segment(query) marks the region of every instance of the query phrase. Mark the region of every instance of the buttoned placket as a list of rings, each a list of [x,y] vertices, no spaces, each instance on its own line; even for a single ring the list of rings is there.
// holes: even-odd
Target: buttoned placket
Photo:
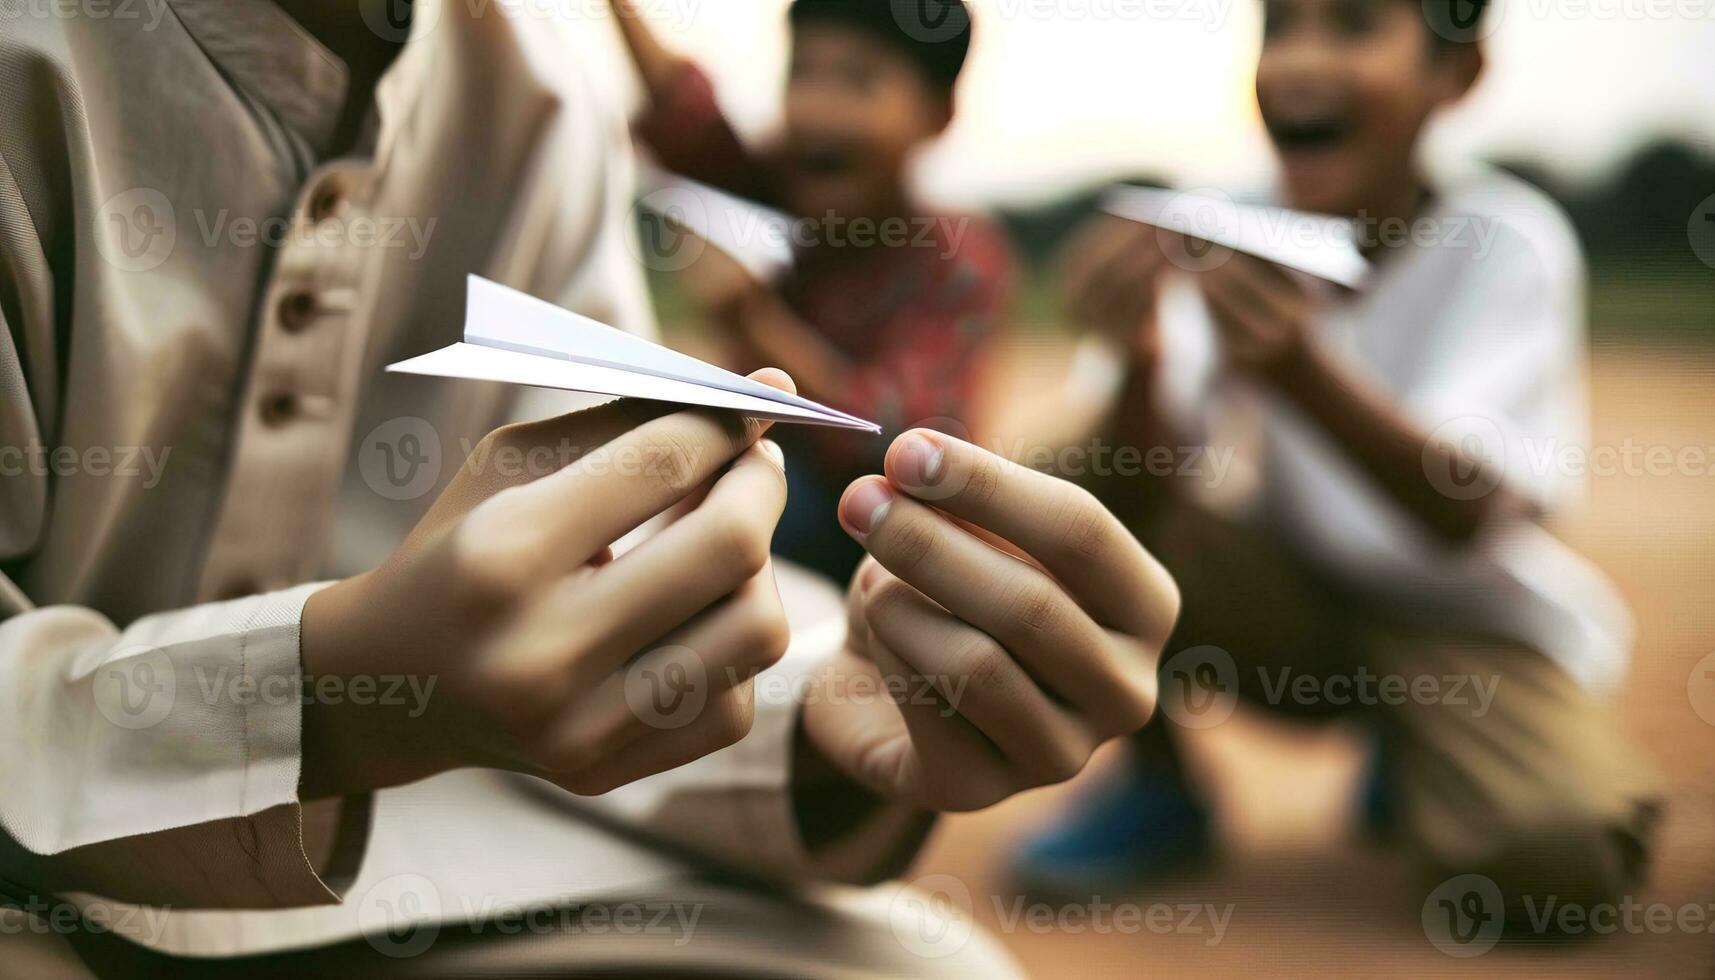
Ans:
[[[372,163],[339,159],[317,169],[300,192],[258,311],[258,333],[236,429],[226,492],[201,581],[202,599],[216,599],[276,590],[311,578],[316,572],[349,442],[365,338],[359,296],[369,252],[364,241]]]

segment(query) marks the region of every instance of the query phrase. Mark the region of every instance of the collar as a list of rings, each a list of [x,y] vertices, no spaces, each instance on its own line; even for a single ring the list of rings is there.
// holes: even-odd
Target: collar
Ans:
[[[345,101],[349,81],[347,66],[271,0],[169,0],[176,17],[218,69],[250,98],[270,111],[286,126],[299,134],[320,154],[327,151]]]

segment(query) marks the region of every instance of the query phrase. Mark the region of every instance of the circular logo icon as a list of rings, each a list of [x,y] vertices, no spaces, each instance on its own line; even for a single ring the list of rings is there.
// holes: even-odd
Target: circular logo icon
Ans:
[[[1694,712],[1706,723],[1715,726],[1715,653],[1710,653],[1702,658],[1692,669],[1687,682],[1687,694]]]
[[[365,436],[358,448],[359,472],[369,488],[386,499],[398,501],[416,499],[431,491],[438,484],[442,466],[442,450],[439,435],[429,422],[419,417],[399,417],[380,424]]]
[[[637,717],[652,727],[669,730],[684,727],[699,717],[707,701],[710,686],[706,666],[701,656],[689,647],[673,645],[657,648],[638,658],[627,670],[624,686],[627,703]]]
[[[142,272],[157,268],[169,258],[175,248],[177,230],[174,209],[165,194],[153,188],[133,188],[110,197],[97,212],[94,239],[98,252],[112,265],[126,272]]]
[[[654,191],[640,198],[635,207],[637,231],[635,246],[637,258],[648,269],[660,272],[676,272],[689,268],[702,254],[706,244],[692,229],[709,227],[709,211],[703,196],[688,186],[671,186]]]
[[[408,40],[414,27],[421,32],[432,30],[440,14],[440,3],[421,4],[413,0],[358,0],[360,16],[369,30],[379,38],[390,43],[401,44]]]
[[[933,874],[921,877],[900,888],[890,903],[889,920],[896,939],[909,953],[928,959],[938,959],[956,954],[964,948],[975,932],[975,918],[971,890],[960,878],[946,874]]]
[[[1479,874],[1465,874],[1446,880],[1429,894],[1422,907],[1421,920],[1425,934],[1432,944],[1449,956],[1464,958],[1479,956],[1495,946],[1503,930],[1505,909],[1500,889],[1492,879]]]
[[[1496,31],[1505,14],[1504,0],[1490,0],[1486,4],[1478,0],[1422,0],[1422,9],[1427,24],[1436,35],[1450,42],[1471,43],[1487,39]]]
[[[1694,254],[1706,265],[1715,270],[1715,194],[1711,194],[1700,202],[1693,212],[1688,225],[1688,237]]]
[[[438,936],[442,911],[441,895],[434,883],[422,875],[402,872],[375,883],[366,891],[357,906],[358,923],[370,945],[382,954],[396,958],[414,957],[428,950]]]
[[[1426,442],[1422,457],[1423,470],[1430,483],[1438,492],[1451,499],[1464,500],[1478,499],[1492,493],[1502,481],[1507,461],[1506,441],[1500,427],[1489,417],[1471,415],[1452,419],[1435,428]],[[1445,451],[1448,446],[1458,451],[1450,454]]]
[[[1176,266],[1187,271],[1200,272],[1218,268],[1231,258],[1232,248],[1215,243],[1222,240],[1233,240],[1238,234],[1240,213],[1230,196],[1216,188],[1194,188],[1176,194],[1166,201],[1157,217],[1157,240],[1167,259]]]
[[[165,719],[176,703],[177,679],[173,663],[163,649],[139,645],[123,647],[114,658],[101,665],[93,674],[93,693],[97,709],[108,721],[124,729],[137,730],[151,728]]]
[[[1236,663],[1228,652],[1218,646],[1204,645],[1188,648],[1174,655],[1160,669],[1159,706],[1166,715],[1180,726],[1193,729],[1212,728],[1226,721],[1235,710],[1239,696],[1238,672]]]
[[[956,0],[892,0],[892,12],[897,25],[914,40],[927,43],[938,43],[957,38],[969,30],[968,11]]]

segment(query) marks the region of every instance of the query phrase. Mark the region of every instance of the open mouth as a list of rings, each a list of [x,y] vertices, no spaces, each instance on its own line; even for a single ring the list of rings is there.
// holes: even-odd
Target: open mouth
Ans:
[[[1347,139],[1351,127],[1343,117],[1331,115],[1307,116],[1294,119],[1278,119],[1270,122],[1268,128],[1271,138],[1279,150],[1286,153],[1312,153],[1335,149]]]
[[[843,149],[828,146],[802,148],[796,155],[798,168],[801,173],[810,176],[838,176],[850,172],[853,167],[853,155]]]

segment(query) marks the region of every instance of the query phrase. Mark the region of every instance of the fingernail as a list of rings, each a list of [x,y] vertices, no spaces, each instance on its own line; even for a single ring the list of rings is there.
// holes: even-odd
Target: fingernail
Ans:
[[[773,461],[782,466],[784,465],[784,456],[781,448],[775,441],[765,438],[760,441],[761,448]]]
[[[918,432],[911,432],[901,437],[895,471],[902,485],[908,488],[933,486],[938,480],[944,467],[945,455],[943,449],[928,437]]]
[[[884,481],[869,479],[862,482],[849,496],[842,510],[849,531],[860,538],[872,532],[884,518],[895,496]]]

